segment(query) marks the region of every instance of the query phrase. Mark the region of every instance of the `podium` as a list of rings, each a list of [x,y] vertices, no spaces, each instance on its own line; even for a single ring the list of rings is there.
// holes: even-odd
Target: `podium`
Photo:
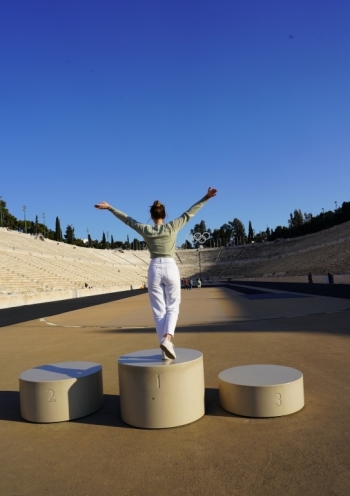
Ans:
[[[61,422],[78,418],[88,415],[100,409],[103,405],[102,366],[93,362],[63,362],[44,365],[24,371],[19,377],[20,403],[21,416],[26,420],[39,423]]]
[[[204,396],[205,395],[203,357],[202,353],[196,350],[180,348],[176,348],[176,360],[162,360],[162,353],[159,348],[134,352],[123,356],[118,359],[121,417],[124,422],[135,427],[154,429],[168,428],[187,424],[196,421],[204,415]]]
[[[247,365],[230,368],[223,371],[219,374],[219,394],[221,407],[234,414],[250,417],[276,417],[295,413],[304,407],[304,401],[303,373],[293,368],[283,366],[271,365]]]

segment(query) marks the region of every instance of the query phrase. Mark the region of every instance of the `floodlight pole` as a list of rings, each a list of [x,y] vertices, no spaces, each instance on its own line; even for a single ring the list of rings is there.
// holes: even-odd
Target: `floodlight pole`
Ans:
[[[24,218],[24,229],[25,233],[27,233],[26,220],[26,206],[23,206]]]
[[[45,213],[42,214],[44,226],[44,238],[45,236],[46,228],[45,219]]]
[[[197,233],[189,234],[189,236],[192,236],[192,241],[194,245],[198,243],[201,247],[204,243],[210,239],[211,239],[211,237],[210,233],[206,232],[202,233],[198,232]],[[200,252],[200,248],[198,248],[198,259],[199,271],[200,279],[202,279],[201,257]]]

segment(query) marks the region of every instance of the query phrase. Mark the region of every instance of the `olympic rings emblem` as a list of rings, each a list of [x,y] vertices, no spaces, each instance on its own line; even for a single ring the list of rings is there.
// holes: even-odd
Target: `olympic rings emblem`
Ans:
[[[196,243],[203,244],[211,238],[210,233],[206,232],[202,233],[197,232],[197,233],[192,234],[193,242]]]

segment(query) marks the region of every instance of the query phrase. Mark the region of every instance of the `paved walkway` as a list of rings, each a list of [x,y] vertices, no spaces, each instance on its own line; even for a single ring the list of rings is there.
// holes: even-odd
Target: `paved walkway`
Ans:
[[[146,294],[54,316],[43,314],[40,319],[0,328],[0,440],[0,492],[2,496],[39,495],[65,496],[112,495],[306,495],[348,495],[350,491],[350,359],[350,300],[269,291],[270,296],[252,291],[245,294],[223,288],[182,291],[183,299],[175,346],[201,350],[204,355],[206,390],[206,415],[195,423],[174,429],[144,430],[131,428],[120,421],[117,358],[124,353],[155,347],[156,339]],[[18,376],[23,370],[43,364],[74,360],[99,362],[103,365],[105,406],[98,412],[80,420],[56,424],[32,424],[22,420],[19,413]],[[228,367],[254,363],[270,363],[294,367],[304,372],[306,405],[303,410],[291,416],[269,419],[248,419],[232,415],[219,408],[217,374]]]
[[[276,318],[302,316],[321,313],[331,313],[350,308],[350,300],[283,292],[274,290],[265,291],[250,289],[249,294],[245,294],[222,287],[183,290],[180,316],[178,322],[178,326],[201,325]],[[147,293],[135,297],[108,303],[103,306],[103,312],[96,310],[96,306],[48,317],[47,322],[58,325],[94,327],[154,327],[153,320]],[[246,290],[242,286],[242,291]]]

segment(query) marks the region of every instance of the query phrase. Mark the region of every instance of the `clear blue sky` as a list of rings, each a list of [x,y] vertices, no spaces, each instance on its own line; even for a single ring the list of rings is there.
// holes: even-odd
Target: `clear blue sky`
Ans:
[[[237,216],[247,227],[250,219],[256,232],[288,223],[289,213],[296,208],[315,214],[350,200],[350,3],[345,0],[110,0],[1,0],[0,5],[0,137],[0,194],[13,214],[23,219],[22,204],[27,206],[27,218],[33,219],[45,212],[47,226],[54,228],[55,217],[60,216],[62,231],[72,222],[77,237],[86,237],[86,227],[94,238],[101,239],[103,231],[109,231],[118,241],[135,234],[109,213],[95,210],[93,204],[103,199],[142,222],[149,221],[148,208],[156,198],[166,204],[169,219],[176,217],[204,195],[208,186],[218,187],[218,194],[179,235],[179,245],[193,225],[203,219],[212,230]]]

